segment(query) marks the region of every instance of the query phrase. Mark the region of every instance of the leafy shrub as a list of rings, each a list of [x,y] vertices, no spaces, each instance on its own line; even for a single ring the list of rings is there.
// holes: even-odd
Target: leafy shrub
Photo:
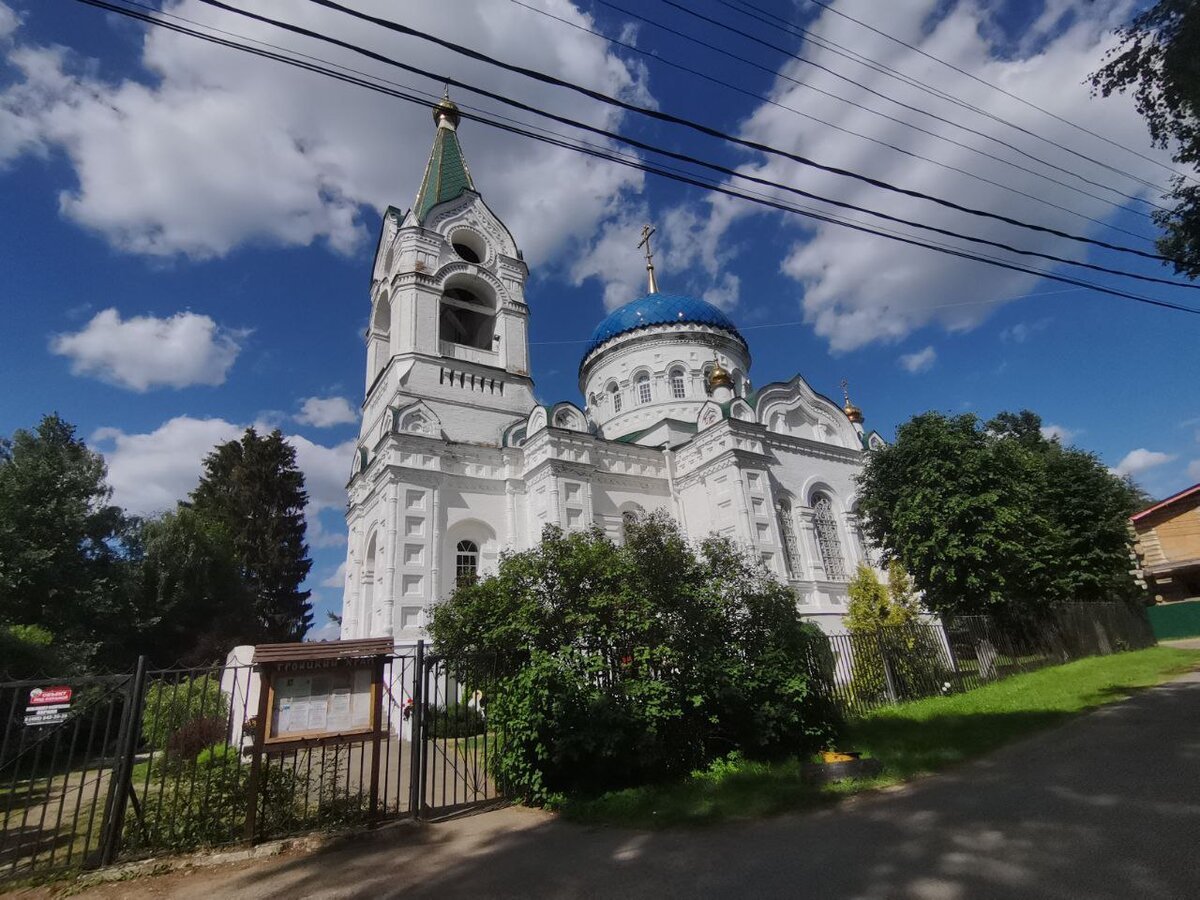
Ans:
[[[239,749],[227,744],[216,744],[201,750],[185,777],[167,777],[157,784],[159,797],[147,796],[140,820],[132,808],[128,811],[124,826],[124,845],[130,851],[183,851],[238,841],[243,838],[246,819],[250,766],[242,761]],[[306,792],[305,776],[279,766],[264,766],[260,783],[259,820],[263,834],[279,834],[293,830],[302,820],[301,802]]]
[[[880,583],[873,570],[861,564],[849,586],[850,601],[845,622],[851,636],[851,690],[857,699],[870,703],[878,702],[888,698],[888,678],[898,699],[928,696],[939,692],[943,684],[950,679],[936,626],[924,622],[907,573],[897,560],[889,564],[887,585]]]
[[[165,749],[171,735],[192,721],[203,719],[227,721],[229,710],[227,699],[220,688],[219,677],[207,674],[174,682],[158,681],[147,688],[142,716],[142,739],[152,749]],[[223,732],[214,739],[221,740]]]
[[[178,768],[190,763],[198,763],[200,754],[215,744],[219,744],[225,739],[227,728],[225,718],[206,717],[189,720],[170,733],[166,739],[165,750],[167,768]]]
[[[727,540],[709,539],[694,552],[668,517],[657,515],[627,523],[625,544],[619,547],[598,530],[568,534],[548,527],[538,548],[504,556],[496,575],[461,587],[434,610],[432,631],[439,650],[454,668],[469,669],[483,654],[491,660],[498,678],[491,686],[486,726],[497,737],[489,763],[501,789],[528,803],[545,803],[564,793],[592,793],[685,775],[733,751],[761,759],[808,753],[829,742],[837,717],[812,668],[811,646],[824,638],[797,614],[795,594]]]
[[[446,706],[439,707],[429,713],[427,728],[432,728],[434,735],[438,738],[452,739],[463,738],[483,734],[486,729],[485,717],[479,708],[463,703],[454,703]]]

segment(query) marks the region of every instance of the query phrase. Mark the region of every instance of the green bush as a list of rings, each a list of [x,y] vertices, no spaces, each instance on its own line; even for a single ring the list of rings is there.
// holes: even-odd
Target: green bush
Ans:
[[[150,685],[146,692],[142,716],[142,740],[152,749],[167,749],[168,741],[174,733],[195,720],[218,720],[223,723],[228,720],[229,707],[227,699],[221,690],[218,676],[206,674],[173,682],[158,681]],[[210,740],[223,738],[223,732]]]
[[[146,795],[140,819],[132,807],[127,812],[124,828],[124,846],[130,851],[184,851],[239,841],[244,837],[250,770],[237,747],[225,744],[218,744],[201,750],[185,777],[167,776],[155,784],[157,791]],[[303,775],[278,766],[266,766],[262,771],[259,805],[260,829],[264,834],[281,834],[293,830],[303,819],[302,801],[306,793],[306,783]]]
[[[468,670],[484,658],[497,679],[490,683],[487,727],[496,739],[488,761],[501,789],[527,803],[543,804],[565,793],[592,793],[686,775],[735,750],[760,760],[807,753],[829,743],[836,725],[836,713],[811,672],[813,642],[823,642],[818,630],[798,616],[795,595],[728,540],[709,539],[693,551],[667,517],[658,515],[627,523],[625,544],[619,547],[598,530],[568,534],[548,527],[539,548],[503,557],[497,575],[461,587],[434,611],[432,632],[439,651],[455,670]]]
[[[455,703],[439,707],[429,713],[427,728],[433,728],[433,734],[438,738],[449,739],[463,738],[483,734],[486,729],[486,723],[482,710],[464,703]]]

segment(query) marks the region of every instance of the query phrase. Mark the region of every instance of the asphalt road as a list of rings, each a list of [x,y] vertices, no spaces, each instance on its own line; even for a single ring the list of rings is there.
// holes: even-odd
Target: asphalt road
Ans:
[[[273,898],[460,897],[617,897],[621,898],[726,897],[899,898],[942,900],[969,898],[1073,898],[1136,900],[1200,898],[1200,672],[1088,715],[951,772],[893,791],[862,797],[825,811],[711,828],[650,833],[576,826],[529,810],[503,810],[439,825],[392,828],[365,838],[357,845],[215,869],[140,879],[86,891],[85,897]]]

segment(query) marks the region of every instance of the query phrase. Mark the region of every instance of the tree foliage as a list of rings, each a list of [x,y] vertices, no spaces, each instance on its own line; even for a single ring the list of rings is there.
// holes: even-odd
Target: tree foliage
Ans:
[[[460,587],[434,610],[431,629],[437,647],[459,671],[467,671],[483,656],[498,662],[500,676],[487,705],[488,725],[502,735],[494,769],[505,788],[529,802],[542,803],[557,793],[608,789],[680,775],[736,749],[759,758],[809,751],[827,742],[833,730],[833,710],[809,678],[809,651],[819,632],[797,615],[794,594],[725,540],[709,539],[693,552],[668,517],[658,515],[627,523],[625,543],[619,547],[598,530],[567,534],[551,526],[536,549],[504,556],[495,575]]]
[[[110,504],[104,459],[75,436],[75,428],[54,414],[45,416],[33,431],[17,430],[10,441],[0,441],[0,626],[37,626],[50,635],[58,657],[77,666],[113,663],[124,646],[123,633],[128,625],[123,547],[132,525],[119,508]]]
[[[300,589],[312,565],[305,539],[304,511],[307,500],[303,475],[296,465],[295,451],[278,429],[262,437],[251,427],[240,440],[219,444],[205,460],[202,478],[191,496],[195,513],[220,526],[229,537],[243,579],[251,595],[256,624],[253,641],[300,641],[313,623],[309,591]]]
[[[201,516],[193,509],[184,507],[144,524],[141,535],[142,555],[134,585],[144,622],[142,642],[159,665],[201,665],[223,661],[230,648],[246,641],[257,631],[252,598],[242,578],[232,542],[224,527]]]
[[[899,427],[895,443],[872,454],[859,480],[861,510],[868,536],[883,549],[886,558],[902,560],[928,609],[941,614],[990,613],[1001,615],[1030,613],[1056,602],[1126,599],[1137,591],[1130,572],[1128,518],[1138,507],[1139,493],[1127,482],[1111,474],[1093,454],[1044,438],[1039,417],[1025,410],[1020,414],[1002,413],[986,424],[973,415],[921,414]]]
[[[1117,30],[1119,44],[1108,55],[1103,66],[1091,76],[1093,91],[1107,97],[1113,92],[1132,90],[1137,110],[1144,117],[1155,145],[1171,149],[1174,162],[1193,169],[1200,161],[1200,5],[1193,0],[1160,0]],[[1171,181],[1172,188],[1167,197],[1175,204],[1171,210],[1154,212],[1154,220],[1166,232],[1158,242],[1159,252],[1172,259],[1176,271],[1194,278],[1200,275],[1200,186],[1194,179],[1175,174]]]

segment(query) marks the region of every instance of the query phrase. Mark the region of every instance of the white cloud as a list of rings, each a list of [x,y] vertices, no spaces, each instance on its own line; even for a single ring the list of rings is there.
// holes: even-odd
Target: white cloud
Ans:
[[[1044,438],[1048,440],[1055,440],[1066,447],[1071,444],[1080,431],[1068,428],[1064,426],[1056,424],[1046,424],[1041,429],[1041,433]]]
[[[152,515],[170,509],[196,486],[201,473],[203,460],[216,444],[240,438],[247,427],[218,418],[201,419],[178,415],[148,433],[128,433],[118,428],[108,427],[97,429],[89,440],[105,456],[109,471],[108,480],[113,489],[113,501],[135,515]],[[320,547],[345,543],[345,534],[329,530],[320,522],[323,511],[344,509],[354,442],[349,441],[330,447],[317,444],[301,436],[291,435],[286,438],[296,451],[297,465],[304,474],[309,501],[306,513],[309,545]]]
[[[216,444],[239,438],[245,428],[218,418],[202,419],[180,416],[169,420],[149,433],[129,433],[117,428],[102,428],[93,433],[91,440],[104,455],[108,465],[108,480],[113,489],[113,502],[134,514],[150,515],[170,509],[196,486],[201,472],[203,459]]]
[[[1200,481],[1200,459],[1190,461],[1186,470],[1188,477],[1197,481]]]
[[[135,316],[123,321],[118,311],[112,307],[95,315],[81,331],[53,336],[50,345],[51,352],[70,358],[73,374],[91,376],[141,393],[156,387],[182,388],[193,385],[221,385],[239,353],[245,333],[221,328],[208,316],[185,312],[165,318]]]
[[[1146,187],[807,43],[803,55],[863,83],[861,89],[799,62],[788,63],[768,93],[772,104],[760,104],[741,125],[742,136],[779,149],[875,177],[903,187],[1075,233],[1097,233],[1100,225],[1037,201],[1043,200],[1104,221],[1116,215],[1111,205],[937,139],[939,135],[1014,160],[1103,197],[1126,203],[1103,187],[1084,185],[1075,175],[1136,194]],[[1031,292],[1038,276],[994,268],[825,223],[784,215],[780,221],[794,227],[794,239],[781,267],[800,287],[798,302],[806,318],[835,351],[846,351],[875,342],[895,343],[929,323],[957,332],[977,326],[1001,302]],[[1054,12],[1023,28],[1020,45],[1012,46],[999,22],[1006,5],[932,0],[884,4],[863,0],[841,0],[838,9],[868,20],[876,27],[1068,119],[1094,123],[1115,140],[1167,161],[1167,154],[1149,149],[1145,126],[1128,96],[1090,99],[1085,79],[1113,44],[1111,28],[1129,14],[1129,3],[1057,0]],[[859,55],[893,64],[905,73],[1045,138],[1076,148],[1162,184],[1166,174],[1142,160],[1089,138],[1013,99],[963,77],[825,10],[807,24],[830,41],[853,47]],[[741,168],[743,172],[904,218],[1075,259],[1086,256],[1084,245],[1046,235],[1033,236],[1003,223],[964,214],[764,154]],[[948,124],[894,106],[867,91],[872,90],[1013,143],[1073,173],[1055,172]],[[732,224],[752,214],[778,215],[724,196],[707,199],[713,221],[705,234],[719,243]],[[753,185],[780,200],[937,242],[947,239]],[[782,105],[991,180],[989,184],[807,120]],[[833,93],[901,120],[896,123],[800,86],[788,78]],[[1118,243],[1134,243],[1131,237],[1105,232]],[[1024,327],[1011,333],[1012,340],[1030,336]],[[919,126],[934,135],[919,133],[904,123]],[[1005,258],[1005,251],[975,248]],[[1004,188],[1013,188],[1037,199],[1019,196]],[[1054,302],[1084,302],[1077,296]]]
[[[927,346],[921,350],[900,356],[898,361],[902,368],[912,374],[922,373],[931,369],[935,362],[937,354],[933,346]]]
[[[1166,453],[1140,448],[1131,451],[1114,467],[1110,471],[1119,476],[1132,476],[1137,475],[1147,470],[1164,464],[1174,460],[1175,456]]]
[[[1049,318],[1044,318],[1031,322],[1020,322],[1005,328],[1000,333],[1000,340],[1016,343],[1023,343],[1038,333],[1047,329],[1053,320]]]
[[[94,74],[96,66],[55,49],[24,45],[7,54],[18,77],[0,96],[0,163],[26,153],[66,155],[78,182],[60,196],[61,213],[125,251],[156,256],[216,257],[248,241],[291,246],[322,242],[342,253],[364,244],[363,206],[410,205],[434,136],[428,110],[342,83],[151,27],[142,42],[143,80],[105,81]],[[584,237],[614,209],[614,197],[641,186],[642,174],[464,121],[460,134],[473,174],[489,203],[505,219],[534,265]],[[489,0],[447,0],[404,7],[405,24],[610,93],[649,101],[643,68],[622,62],[601,39],[532,12]],[[610,127],[620,120],[619,112],[478,63],[320,7],[283,0],[260,0],[254,11],[327,33],[430,70],[441,70],[529,103]],[[172,4],[173,13],[255,38],[301,48],[303,39],[191,0]],[[443,88],[329,45],[302,46],[308,52],[437,94]],[[566,0],[548,0],[543,5],[559,17],[587,26],[592,20]],[[393,2],[371,0],[355,7],[387,18],[398,16]]]
[[[321,582],[321,586],[329,588],[344,589],[347,566],[345,560],[337,567],[336,571],[331,574]]]
[[[358,416],[348,400],[342,397],[331,397],[327,398],[309,397],[303,401],[300,413],[295,416],[296,420],[301,423],[323,428],[341,424],[347,424],[357,422]]]
[[[15,11],[5,4],[0,1],[0,39],[3,39],[15,32],[20,22]]]

